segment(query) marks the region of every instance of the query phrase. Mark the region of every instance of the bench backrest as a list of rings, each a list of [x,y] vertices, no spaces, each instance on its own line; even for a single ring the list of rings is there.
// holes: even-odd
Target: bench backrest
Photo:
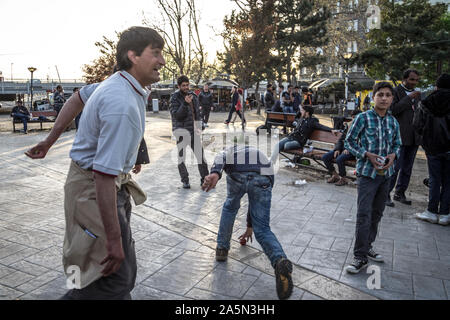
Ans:
[[[337,143],[342,134],[340,131],[336,137],[333,133],[320,130],[314,130],[311,135],[309,139],[310,140],[326,143],[335,144]]]
[[[267,111],[267,119],[270,120],[280,120],[285,121],[288,126],[292,126],[292,124],[295,120],[296,113],[287,113],[277,112]]]

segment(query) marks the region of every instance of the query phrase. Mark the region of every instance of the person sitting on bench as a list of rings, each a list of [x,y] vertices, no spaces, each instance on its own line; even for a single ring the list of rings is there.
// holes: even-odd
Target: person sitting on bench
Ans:
[[[271,161],[274,165],[278,159],[278,153],[282,151],[303,148],[309,138],[314,130],[319,130],[336,133],[339,132],[330,128],[319,123],[319,121],[317,118],[313,117],[314,109],[312,106],[306,105],[301,108],[301,114],[302,116],[299,120],[294,130],[287,137],[282,139],[274,148],[271,157]]]
[[[24,129],[23,130],[24,133],[27,134],[27,124],[30,119],[30,114],[26,107],[24,107],[21,100],[19,100],[18,102],[17,100],[17,105],[13,108],[10,115],[13,117],[13,121],[17,120],[22,121]]]
[[[349,125],[345,125],[345,128],[340,138],[336,144],[334,150],[331,151],[323,155],[322,159],[332,177],[327,180],[327,183],[335,183],[336,186],[342,186],[348,184],[348,181],[346,177],[346,173],[345,162],[355,160],[355,158],[348,150],[344,149],[344,143],[348,129],[351,125],[351,123],[347,124]],[[352,111],[351,116],[353,120],[361,111],[358,109]],[[333,164],[333,159],[335,159],[339,169],[339,174],[337,173]]]

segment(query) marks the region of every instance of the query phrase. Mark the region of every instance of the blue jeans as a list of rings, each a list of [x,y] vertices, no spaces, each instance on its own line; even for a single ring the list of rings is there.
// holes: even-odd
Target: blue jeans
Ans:
[[[278,157],[279,152],[286,150],[297,149],[301,148],[302,147],[300,143],[298,141],[289,139],[288,137],[281,139],[280,141],[274,148],[272,152],[271,159],[270,159],[273,164],[275,164]]]
[[[255,172],[234,172],[227,176],[227,197],[223,206],[217,240],[217,248],[230,250],[230,242],[232,235],[233,227],[236,215],[240,207],[240,200],[246,193],[248,194],[250,213],[255,237],[269,259],[273,267],[280,258],[286,258],[286,255],[276,237],[270,229],[270,214],[272,191],[272,186],[271,181],[267,176],[263,176]]]
[[[387,199],[390,179],[383,176],[377,175],[375,179],[363,176],[358,178],[357,214],[354,251],[354,257],[358,258],[362,260],[367,260],[368,251],[372,248],[372,244],[376,238],[378,230],[378,225],[382,217],[385,207],[385,203]]]
[[[14,120],[17,119],[22,121],[24,128],[24,132],[27,132],[27,123],[29,119],[29,116],[21,113],[15,113],[13,114]]]
[[[427,159],[429,175],[429,196],[428,211],[437,214],[446,215],[450,213],[450,153],[444,153],[433,156],[431,155],[427,155]]]
[[[351,153],[347,154],[342,153],[336,158],[336,162],[338,166],[339,170],[339,174],[342,178],[346,176],[345,161],[355,160],[355,158]],[[322,156],[322,159],[330,174],[334,172],[335,168],[332,162],[334,155],[335,150],[329,152]]]
[[[389,193],[391,193],[395,186],[395,192],[400,194],[405,192],[407,190],[412,172],[414,161],[419,146],[400,146],[400,155],[394,166],[394,173],[391,178],[389,190]]]
[[[286,113],[294,113],[294,111],[293,106],[284,106],[283,108],[283,112]]]

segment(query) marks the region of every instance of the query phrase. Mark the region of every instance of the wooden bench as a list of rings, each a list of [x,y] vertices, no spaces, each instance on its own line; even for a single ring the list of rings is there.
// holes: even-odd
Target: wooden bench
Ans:
[[[29,114],[31,114],[31,118],[32,119],[28,120],[28,124],[33,123],[40,123],[40,130],[43,130],[42,123],[47,122],[55,122],[57,114],[57,112],[53,110],[49,111],[33,111]],[[13,126],[13,132],[19,131],[20,130],[16,130],[15,125],[18,123],[22,124],[22,120],[18,119],[15,119],[14,116],[12,120]],[[44,115],[45,119],[39,118],[39,117]]]
[[[293,121],[294,123],[295,119],[296,113],[289,113],[277,112],[267,111],[266,114],[266,125],[275,126],[282,126],[284,130],[284,132],[287,132],[287,128],[294,128]]]
[[[342,134],[339,132],[337,136],[330,132],[319,130],[314,130],[310,136],[309,141],[312,142],[313,149],[311,152],[303,153],[303,149],[296,149],[281,151],[280,154],[290,160],[287,154],[291,154],[295,156],[292,161],[296,164],[299,164],[302,158],[308,158],[314,160],[318,164],[326,169],[326,167],[323,163],[322,158],[323,155],[334,149],[334,146],[338,141]],[[351,167],[356,167],[356,160],[352,160],[350,161],[346,161],[344,165]],[[336,159],[333,159],[334,164]]]

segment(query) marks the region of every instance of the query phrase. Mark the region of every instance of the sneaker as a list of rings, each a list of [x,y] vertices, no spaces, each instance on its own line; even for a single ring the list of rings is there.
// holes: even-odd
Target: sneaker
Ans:
[[[335,183],[335,186],[343,186],[348,184],[348,182],[346,178],[345,177],[341,177],[337,183]]]
[[[226,249],[216,248],[216,261],[222,262],[227,260],[228,252],[228,250]]]
[[[276,263],[275,268],[276,286],[277,294],[280,300],[284,300],[288,299],[291,295],[293,290],[293,284],[291,275],[293,267],[291,262],[287,258],[282,258]]]
[[[437,214],[432,213],[427,210],[423,211],[425,212],[420,213],[416,213],[416,218],[418,218],[418,219],[432,223],[438,223],[438,219],[439,221]]]
[[[377,262],[384,262],[383,256],[382,255],[377,253],[371,248],[368,253],[367,255],[370,260]]]
[[[445,226],[450,224],[450,214],[444,215],[440,214],[442,215],[439,215],[439,222],[437,222],[441,225],[444,225]]]
[[[337,175],[332,175],[327,181],[327,183],[335,183],[339,181],[340,179],[341,178]]]
[[[392,201],[390,196],[389,194],[385,203],[386,206],[393,207],[395,206],[394,202]]]
[[[406,195],[405,197],[404,193],[395,193],[393,198],[394,200],[402,203],[406,205],[411,205],[411,201],[406,199]]]
[[[357,258],[354,258],[353,263],[346,267],[346,270],[348,273],[355,274],[359,273],[360,271],[368,266],[368,262],[366,259],[365,261]]]
[[[224,124],[228,125],[229,123],[229,122],[225,120],[224,123]]]
[[[183,188],[186,189],[190,189],[190,186],[189,182],[183,182]]]
[[[423,183],[428,189],[429,187],[429,178],[425,178],[423,181]]]

